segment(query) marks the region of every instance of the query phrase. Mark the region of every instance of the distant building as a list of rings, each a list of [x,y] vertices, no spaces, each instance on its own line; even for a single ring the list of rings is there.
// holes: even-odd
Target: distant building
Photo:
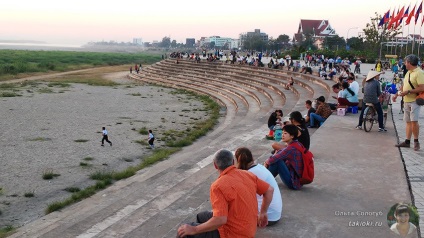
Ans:
[[[328,20],[309,20],[301,19],[299,24],[298,31],[298,32],[294,34],[293,40],[294,44],[299,44],[306,40],[308,37],[312,37],[312,40],[319,50],[320,49],[322,48],[322,44],[325,38],[326,37],[330,37],[335,36],[337,35],[335,31],[331,26]]]
[[[410,34],[406,36],[393,37],[395,38],[391,40],[386,42],[383,42],[385,46],[401,46],[401,47],[407,44],[416,44],[423,45],[424,43],[424,37],[423,37],[418,34]]]
[[[198,45],[199,47],[203,47],[204,45],[208,45],[208,46],[213,42],[215,47],[230,47],[233,40],[233,39],[225,37],[216,36],[212,36],[210,37],[201,37],[199,41],[198,40]]]
[[[186,46],[189,47],[194,47],[195,45],[195,39],[193,38],[186,38]]]
[[[209,43],[214,42],[215,46],[219,47],[223,47],[228,43],[227,47],[228,45],[229,47],[229,43],[230,43],[232,39],[230,38],[223,37],[217,36],[212,36],[210,37],[209,38]]]
[[[240,40],[238,39],[232,39],[230,43],[230,49],[239,49],[240,45]]]
[[[139,45],[143,45],[143,43],[142,38],[133,38],[133,44]]]
[[[263,41],[268,42],[268,34],[260,32],[260,29],[255,29],[254,32],[250,32],[242,33],[239,35],[239,47],[242,47],[244,41],[255,36],[259,36]]]

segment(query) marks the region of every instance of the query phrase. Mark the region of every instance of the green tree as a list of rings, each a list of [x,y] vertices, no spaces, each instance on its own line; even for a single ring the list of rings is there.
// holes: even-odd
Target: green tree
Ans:
[[[314,44],[314,40],[311,33],[307,34],[306,34],[305,40],[300,44],[301,45],[299,46],[303,48],[306,49],[306,51],[313,51],[317,50],[317,48]]]
[[[285,49],[289,48],[290,44],[289,45],[290,39],[291,38],[287,35],[283,34],[284,35],[279,35],[277,39],[276,38],[276,42],[280,48]]]
[[[367,50],[370,50],[375,51],[376,49],[380,49],[383,43],[392,40],[396,36],[400,34],[401,33],[399,25],[395,30],[394,28],[390,29],[386,29],[388,28],[388,23],[384,24],[382,27],[378,27],[378,24],[381,18],[381,15],[377,14],[377,12],[375,12],[375,17],[371,17],[371,22],[366,24],[366,26],[363,30],[365,37],[364,36],[365,46]]]
[[[177,46],[177,44],[176,40],[172,40],[171,45],[171,47],[176,48]]]
[[[171,44],[171,41],[170,37],[164,37],[160,43],[159,46],[165,48],[169,48]]]
[[[244,40],[243,45],[244,49],[249,50],[254,50],[261,51],[265,49],[267,44],[267,42],[263,41],[260,35],[254,35]]]
[[[324,43],[323,41],[324,48],[326,48],[332,50],[340,50],[345,48],[345,39],[337,35],[333,36],[325,37],[324,39]]]
[[[349,45],[351,50],[360,50],[364,49],[364,39],[360,37],[352,37],[347,40],[347,44]]]

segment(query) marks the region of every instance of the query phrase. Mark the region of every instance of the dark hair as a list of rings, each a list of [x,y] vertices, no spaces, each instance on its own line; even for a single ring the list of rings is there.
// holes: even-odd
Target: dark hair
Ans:
[[[342,87],[348,91],[353,97],[355,94],[349,87],[349,83],[347,82],[343,82],[342,85]]]
[[[152,133],[152,130],[148,130],[149,133]]]
[[[283,118],[283,113],[281,109],[275,110],[276,113],[279,112],[280,112],[280,113]]]
[[[249,169],[248,165],[253,161],[253,157],[251,152],[248,148],[244,147],[240,147],[235,151],[235,155],[237,162],[237,167],[238,169],[247,170]]]
[[[103,130],[105,130],[105,127],[102,127]]]
[[[312,101],[310,100],[306,100],[305,103],[309,105],[312,105]]]
[[[215,153],[213,161],[215,163],[219,170],[223,171],[224,170],[230,166],[234,164],[234,157],[231,151],[225,149],[221,149]]]
[[[297,139],[299,131],[298,127],[294,125],[286,125],[283,127],[283,131],[287,132],[289,135],[293,136],[293,139]]]
[[[415,55],[413,54],[409,54],[411,55],[408,55],[405,57],[405,61],[409,62],[411,65],[416,66],[418,65],[419,58]]]
[[[323,96],[321,96],[316,99],[316,100],[320,102],[325,103],[325,97]]]
[[[399,204],[396,208],[395,212],[394,213],[395,217],[396,217],[401,214],[403,213],[407,213],[410,214],[410,210],[408,206],[409,205],[403,204]]]
[[[303,126],[305,123],[305,121],[302,115],[299,111],[294,111],[290,113],[289,118],[299,123]]]
[[[341,86],[337,83],[338,84],[334,84],[332,87],[333,89],[337,89],[335,88],[339,89],[340,87]]]

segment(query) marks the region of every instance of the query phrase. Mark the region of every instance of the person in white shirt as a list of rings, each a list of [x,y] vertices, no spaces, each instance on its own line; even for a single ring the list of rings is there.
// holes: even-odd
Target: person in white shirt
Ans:
[[[336,75],[337,71],[336,68],[333,67],[330,72],[328,76],[329,76],[330,80],[333,80],[333,76]]]
[[[254,174],[260,179],[268,183],[274,190],[272,200],[267,212],[268,218],[268,226],[276,224],[281,218],[282,214],[283,204],[281,194],[277,183],[275,178],[267,168],[260,164],[256,164],[253,159],[252,153],[248,148],[244,147],[239,147],[235,152],[235,156],[237,164],[237,168],[243,170],[248,170]],[[260,210],[262,203],[262,196],[257,194],[258,207]]]
[[[111,146],[112,146],[112,142],[108,140],[108,131],[104,128],[106,127],[102,127],[102,133],[103,137],[101,142],[101,146],[104,146],[104,142],[106,139],[106,143],[107,141],[110,145]]]

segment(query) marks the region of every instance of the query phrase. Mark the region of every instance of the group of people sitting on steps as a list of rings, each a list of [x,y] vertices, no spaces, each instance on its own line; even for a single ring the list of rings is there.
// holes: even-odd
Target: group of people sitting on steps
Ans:
[[[338,96],[331,96],[338,101],[337,102],[336,104],[330,104],[331,109],[334,110],[338,108],[346,108],[352,106],[358,106],[359,102],[358,94],[359,92],[359,88],[360,88],[359,84],[355,79],[355,77],[351,72],[346,79],[341,79],[341,82],[337,83],[332,86],[332,88],[333,92]]]
[[[255,163],[252,153],[247,147],[238,147],[234,153],[223,148],[214,154],[213,161],[214,165],[219,173],[218,179],[211,184],[210,191],[210,200],[212,207],[212,211],[204,211],[197,214],[195,222],[184,224],[178,228],[177,237],[255,237],[257,227],[271,226],[279,222],[282,215],[283,203],[280,190],[275,178],[277,174],[289,189],[298,190],[302,188],[301,177],[305,166],[302,157],[309,149],[310,141],[309,133],[302,114],[294,110],[282,130],[282,140],[271,145],[276,150],[262,165]],[[283,114],[281,110],[276,110],[271,118],[276,119],[275,123],[281,123]]]

